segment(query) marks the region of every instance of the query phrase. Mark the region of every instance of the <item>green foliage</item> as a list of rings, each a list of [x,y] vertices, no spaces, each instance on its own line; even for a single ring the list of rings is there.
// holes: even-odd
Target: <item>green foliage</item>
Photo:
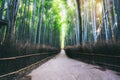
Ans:
[[[68,0],[20,0],[19,3],[17,15],[16,19],[15,24],[14,30],[12,30],[14,34],[13,34],[15,42],[22,42],[24,43],[29,42],[35,44],[46,45],[50,45],[56,47],[60,47],[61,42],[65,40],[65,36],[68,37],[69,37],[69,33],[74,33],[72,32],[71,31],[74,28],[70,26],[74,26],[75,22],[73,18],[76,16],[76,12],[73,10],[75,10],[75,6],[71,7],[68,6]],[[8,13],[4,12],[4,16],[5,15]],[[73,4],[71,5],[74,5],[74,2],[71,0]],[[0,1],[0,4],[2,4],[2,1]],[[6,3],[8,3],[7,0]],[[70,31],[68,31],[69,29]]]
[[[2,4],[2,0],[0,0],[0,8]]]
[[[49,39],[50,37],[49,35],[50,33],[51,30],[53,32],[50,34],[54,36],[52,40],[55,39],[57,40],[58,46],[60,46],[59,37],[56,37],[60,35],[60,28],[61,24],[60,22],[60,18],[58,14],[59,12],[57,8],[53,7],[53,0],[49,1],[50,0],[38,0],[40,1],[34,0],[21,0],[20,3],[17,19],[16,24],[16,31],[15,29],[16,37],[17,37],[16,40],[18,41],[27,42],[36,43],[36,39],[39,39],[39,37],[41,37],[40,38],[39,43],[41,44],[45,44],[50,45],[54,44],[54,41],[52,41],[52,44],[48,43],[50,39]],[[46,39],[45,41],[47,42],[43,43],[44,42],[42,38]],[[37,30],[38,27],[41,31]],[[36,36],[37,34],[40,36]],[[43,32],[46,31],[45,33]],[[29,37],[26,37],[27,36]],[[34,39],[31,39],[32,38]]]

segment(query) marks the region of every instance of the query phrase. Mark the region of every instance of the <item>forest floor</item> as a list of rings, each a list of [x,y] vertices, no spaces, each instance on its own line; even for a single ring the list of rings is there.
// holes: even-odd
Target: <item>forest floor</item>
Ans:
[[[31,72],[25,80],[120,80],[120,76],[117,75],[116,72],[109,70],[101,70],[99,66],[95,66],[90,64],[85,63],[75,60],[71,59],[67,57],[64,50],[62,50],[57,56],[47,62]]]

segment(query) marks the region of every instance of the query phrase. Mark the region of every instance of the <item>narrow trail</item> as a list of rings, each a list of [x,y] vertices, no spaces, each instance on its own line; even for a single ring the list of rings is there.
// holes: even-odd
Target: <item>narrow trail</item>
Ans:
[[[31,76],[31,79],[34,80],[120,80],[120,76],[117,76],[115,73],[115,72],[109,70],[103,71],[100,70],[95,67],[99,67],[97,66],[95,66],[88,64],[75,60],[69,58],[65,55],[65,51],[63,49],[57,56],[47,62],[31,72],[28,76]]]

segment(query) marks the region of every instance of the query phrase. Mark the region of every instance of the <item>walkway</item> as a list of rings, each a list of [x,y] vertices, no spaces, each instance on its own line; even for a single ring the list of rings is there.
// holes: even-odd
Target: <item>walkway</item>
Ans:
[[[29,75],[30,77],[31,75],[32,80],[120,80],[120,76],[117,76],[115,73],[115,72],[109,70],[103,71],[100,70],[96,68],[98,66],[95,66],[88,64],[78,61],[68,58],[65,54],[64,50],[62,50],[61,53],[54,58],[50,60],[36,69],[32,71]]]

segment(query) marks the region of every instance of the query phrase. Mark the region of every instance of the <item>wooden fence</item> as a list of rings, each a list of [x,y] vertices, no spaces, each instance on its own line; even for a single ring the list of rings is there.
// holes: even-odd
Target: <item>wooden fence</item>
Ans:
[[[17,79],[21,77],[24,76],[37,67],[42,64],[56,55],[57,55],[58,52],[49,52],[47,53],[39,53],[26,55],[13,57],[5,58],[0,58],[0,80],[19,80]]]

